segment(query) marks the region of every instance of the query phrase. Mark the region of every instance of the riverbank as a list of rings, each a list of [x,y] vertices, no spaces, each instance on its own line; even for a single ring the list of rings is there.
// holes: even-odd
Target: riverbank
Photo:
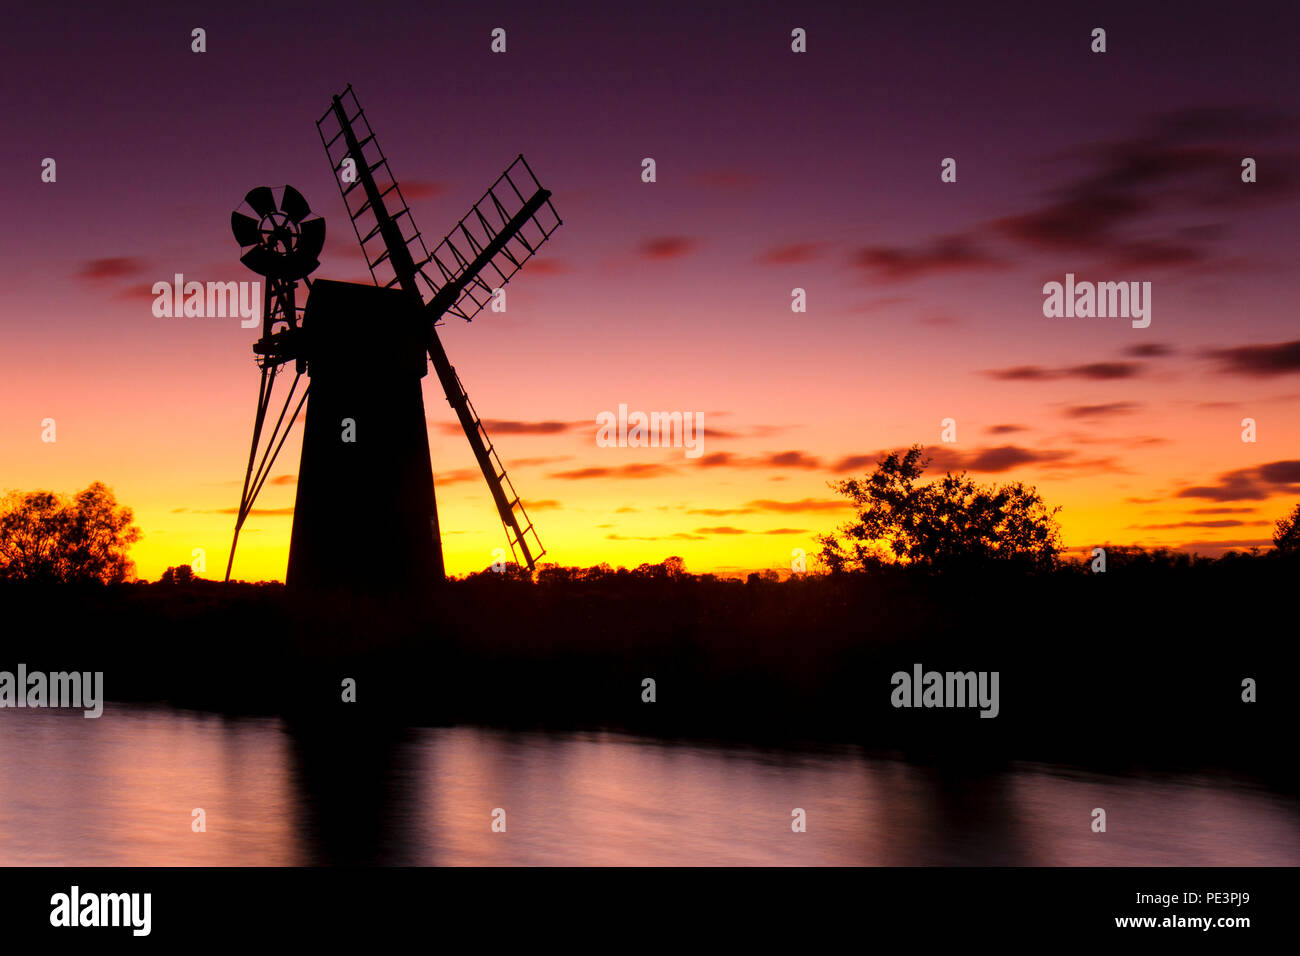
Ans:
[[[157,702],[226,714],[278,714],[295,721],[370,720],[419,726],[474,724],[556,730],[608,728],[664,737],[843,742],[949,764],[1036,760],[1106,769],[1213,769],[1243,773],[1294,790],[1297,775],[1288,758],[1283,708],[1296,657],[1289,627],[1292,566],[1258,559],[1183,568],[1117,569],[1101,576],[1069,571],[1038,577],[991,575],[936,577],[905,573],[740,582],[680,575],[573,576],[540,584],[490,573],[448,583],[441,593],[411,603],[334,597],[305,601],[272,584],[135,584],[83,589],[0,586],[7,627],[0,642],[0,669],[104,671],[104,695],[111,701]],[[997,717],[980,717],[989,707],[900,706],[893,675],[918,673],[997,675]],[[1245,679],[1256,681],[1257,702],[1243,701]],[[347,680],[355,681],[355,702],[344,702]]]

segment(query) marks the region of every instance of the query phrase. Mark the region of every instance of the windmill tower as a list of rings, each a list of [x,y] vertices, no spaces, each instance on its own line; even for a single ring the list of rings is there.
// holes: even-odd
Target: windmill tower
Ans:
[[[270,187],[257,187],[244,198],[253,215],[232,213],[232,228],[241,247],[252,246],[240,260],[267,278],[262,336],[253,347],[262,375],[252,441],[226,577],[229,581],[238,535],[303,404],[307,406],[286,582],[295,590],[408,591],[442,581],[444,569],[421,385],[430,364],[459,420],[485,478],[516,561],[532,569],[544,549],[436,332],[447,314],[469,322],[561,224],[550,197],[520,154],[430,253],[350,85],[316,124],[375,284],[309,280],[324,242],[324,220],[312,217],[303,196],[287,185],[278,204]],[[274,427],[264,435],[275,379],[291,361],[296,373]],[[294,294],[300,279],[310,291],[304,308],[299,308]],[[297,388],[304,375],[310,380],[299,396]]]

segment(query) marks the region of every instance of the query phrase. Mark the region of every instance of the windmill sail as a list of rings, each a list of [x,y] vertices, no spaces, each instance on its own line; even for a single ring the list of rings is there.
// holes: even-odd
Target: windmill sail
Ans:
[[[426,279],[417,286],[418,270],[415,263],[427,259],[429,254],[400,188],[350,85],[317,122],[318,131],[375,284],[387,288],[411,288],[425,299],[436,293],[438,288]]]
[[[450,405],[455,410],[492,495],[514,556],[532,569],[544,550],[479,418],[438,337],[435,327],[445,313],[470,321],[561,223],[549,198],[521,154],[430,253],[350,84],[318,121],[317,127],[375,284],[404,290],[413,301],[418,300],[429,320],[427,351]]]
[[[561,224],[548,192],[542,188],[521,153],[501,175],[419,267],[427,281],[439,289],[426,308],[437,317],[446,312],[469,321],[487,304],[496,289],[502,288]]]

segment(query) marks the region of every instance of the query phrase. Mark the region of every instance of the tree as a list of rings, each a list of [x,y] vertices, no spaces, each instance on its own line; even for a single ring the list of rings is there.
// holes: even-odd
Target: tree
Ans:
[[[556,585],[569,584],[576,580],[579,569],[552,563],[541,564],[537,572],[536,580],[539,585]]]
[[[1019,484],[979,486],[964,472],[921,485],[916,483],[928,463],[919,444],[902,454],[892,453],[881,457],[873,474],[861,479],[848,479],[830,483],[830,487],[853,500],[858,519],[839,528],[838,534],[820,535],[822,561],[833,571],[866,570],[893,562],[939,569],[980,564],[1016,565],[1028,570],[1049,569],[1056,565],[1060,549],[1059,528],[1054,517],[1060,508],[1048,509],[1035,489]]]
[[[191,583],[195,580],[192,567],[189,565],[179,565],[181,566],[168,567],[160,578],[160,583],[174,585],[186,585]]]
[[[527,566],[512,562],[506,562],[502,570],[498,572],[494,568],[486,572],[490,577],[514,583],[525,583],[532,584],[534,580],[533,572]]]
[[[1275,525],[1273,540],[1277,553],[1285,555],[1295,555],[1300,554],[1300,503],[1298,503],[1289,515],[1277,521]]]
[[[663,563],[652,565],[648,563],[643,563],[632,571],[633,576],[642,580],[665,580],[668,576],[668,569]]]
[[[8,493],[0,503],[0,578],[66,583],[85,582],[118,583],[133,575],[134,566],[126,552],[141,536],[140,529],[132,524],[132,510],[118,505],[110,489],[97,481],[70,499],[47,491]]]
[[[585,583],[594,583],[609,580],[615,576],[614,570],[607,562],[602,564],[583,569],[579,569],[576,575],[576,580]]]
[[[661,564],[668,578],[674,580],[680,580],[688,576],[684,559],[679,556],[671,556],[663,560]]]

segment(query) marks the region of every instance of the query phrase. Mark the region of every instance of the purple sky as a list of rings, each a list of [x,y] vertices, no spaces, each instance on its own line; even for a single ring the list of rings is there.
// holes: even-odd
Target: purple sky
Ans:
[[[102,478],[138,511],[147,535],[136,556],[147,574],[228,536],[256,390],[250,331],[221,320],[156,320],[148,287],[178,271],[196,280],[245,279],[227,217],[252,185],[293,183],[330,225],[321,277],[362,280],[365,274],[313,122],[351,81],[432,245],[519,151],[553,192],[565,228],[509,288],[509,313],[447,328],[444,341],[482,415],[497,422],[500,452],[526,499],[545,503],[535,517],[557,561],[635,563],[680,553],[692,568],[778,566],[838,519],[824,482],[886,447],[938,441],[941,418],[959,422],[959,443],[937,451],[936,464],[1035,482],[1062,505],[1067,543],[1261,541],[1299,492],[1297,392],[1294,220],[1299,183],[1294,5],[969,4],[893,6],[809,4],[464,4],[223,4],[73,11],[31,6],[7,14],[0,68],[9,133],[0,154],[6,256],[0,263],[0,457],[5,487],[73,489]],[[439,492],[452,571],[483,567],[501,536],[467,448],[435,386],[426,390]],[[594,416],[623,402],[634,407],[706,411],[711,464],[594,446]],[[1154,282],[1153,326],[1044,319],[1040,286],[1065,275]],[[289,521],[268,519],[252,542],[249,574],[281,574]],[[265,507],[291,506],[297,446],[282,456]],[[58,447],[38,442],[40,420],[59,419]],[[1240,157],[1259,160],[1259,183],[1240,183]],[[1240,419],[1260,419],[1259,443],[1240,442]],[[958,183],[939,183],[939,161],[957,158]],[[41,158],[57,159],[58,183],[39,182]],[[791,28],[807,29],[808,54],[790,52]],[[489,53],[492,28],[507,29],[507,54]],[[1107,29],[1108,53],[1090,53],[1090,30]],[[808,290],[809,312],[790,313],[793,287]],[[658,183],[640,183],[640,160],[657,161]],[[192,28],[207,30],[207,53],[190,52]],[[1227,516],[1192,514],[1207,507],[1245,509]],[[595,467],[608,481],[572,478]]]

